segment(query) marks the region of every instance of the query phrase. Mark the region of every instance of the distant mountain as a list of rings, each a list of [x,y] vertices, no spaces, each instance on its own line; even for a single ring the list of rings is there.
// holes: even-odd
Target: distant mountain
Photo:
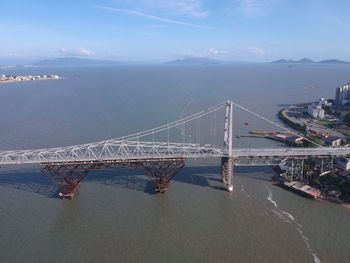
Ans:
[[[59,58],[44,60],[34,63],[31,65],[40,66],[80,66],[99,65],[116,65],[123,64],[122,62],[105,60],[100,60],[83,58],[73,57],[62,57],[64,58]]]
[[[208,58],[197,58],[189,57],[187,58],[179,59],[168,62],[165,64],[180,65],[201,65],[216,64],[220,64],[220,62],[221,61]]]
[[[350,64],[350,62],[342,61],[343,60],[331,59],[326,59],[328,60],[323,60],[318,62],[318,63],[329,64]]]
[[[272,62],[271,63],[281,64],[279,63],[295,63],[295,61],[293,60],[280,59]]]
[[[287,63],[292,64],[292,63],[296,64],[300,64],[313,63],[330,64],[350,64],[350,62],[343,61],[341,60],[333,59],[323,60],[316,62],[312,60],[307,58],[302,58],[304,59],[296,60],[292,60],[280,59],[272,62],[270,63],[283,64]]]
[[[284,59],[280,59],[272,62],[270,63],[277,63],[275,64],[280,63],[316,63],[312,60],[307,58],[305,58],[298,60],[294,60],[290,59],[288,60]]]
[[[303,58],[297,61],[294,62],[296,63],[314,63],[316,62],[312,60],[307,58]]]

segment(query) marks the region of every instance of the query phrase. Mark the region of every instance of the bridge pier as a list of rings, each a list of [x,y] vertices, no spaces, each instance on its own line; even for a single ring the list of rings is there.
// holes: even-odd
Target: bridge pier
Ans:
[[[297,157],[299,158],[294,157],[292,158],[288,158],[288,159],[284,161],[284,165],[287,167],[286,174],[288,180],[293,181],[301,181],[301,183],[304,179],[304,162],[306,158],[304,157]]]
[[[127,161],[119,160],[110,160],[105,162],[101,161],[77,162],[72,164],[66,163],[42,163],[41,166],[42,166],[41,170],[46,176],[57,184],[59,189],[59,197],[72,199],[79,188],[81,182],[87,175],[90,170],[97,170],[101,168],[109,168],[113,167],[118,168],[126,168],[138,170],[143,170],[153,183],[155,187],[155,191],[158,193],[165,193],[168,189],[170,180],[184,167],[185,163],[184,158],[160,158],[158,159],[136,159]]]
[[[321,174],[322,173],[333,169],[334,162],[333,157],[317,157],[316,160],[315,168],[319,170]]]
[[[154,162],[145,162],[141,164],[146,174],[150,179],[153,183],[155,187],[155,191],[158,193],[165,193],[168,189],[170,180],[184,167],[185,163],[183,158],[176,158],[174,159],[165,160]]]
[[[228,191],[231,192],[233,191],[233,180],[234,166],[233,157],[222,157],[221,160],[221,174],[222,180]]]
[[[58,185],[59,191],[58,195],[63,198],[72,199],[79,188],[81,181],[87,176],[88,172],[92,169],[100,168],[102,164],[93,164],[89,165],[83,164],[52,164],[48,163],[43,165],[41,169],[44,175],[53,181]]]

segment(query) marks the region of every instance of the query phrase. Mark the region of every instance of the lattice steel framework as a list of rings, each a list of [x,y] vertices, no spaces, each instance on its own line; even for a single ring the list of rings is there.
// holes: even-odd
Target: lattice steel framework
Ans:
[[[303,181],[304,175],[304,162],[306,158],[307,157],[299,157],[297,158],[288,158],[283,161],[283,165],[287,168],[285,174],[287,178],[291,181]]]
[[[334,161],[333,157],[322,157],[318,156],[316,159],[316,161],[315,168],[319,170],[321,174],[322,173],[333,169],[334,165]]]
[[[291,148],[257,149],[248,148],[240,149],[233,149],[233,102],[227,101],[209,109],[156,128],[119,138],[92,143],[62,147],[28,150],[0,151],[0,165],[27,164],[38,164],[42,166],[42,171],[59,185],[62,196],[68,197],[74,194],[80,183],[90,170],[100,169],[104,167],[124,167],[134,169],[143,169],[155,185],[157,191],[163,192],[167,189],[170,180],[184,165],[184,160],[191,158],[221,158],[222,178],[223,182],[229,191],[233,190],[233,178],[234,166],[243,165],[273,165],[280,164],[285,158],[299,160],[305,157],[322,157],[321,170],[329,169],[330,163],[325,161],[325,157],[350,156],[350,147],[329,148],[325,147],[313,148]],[[168,141],[162,142],[141,140],[145,137],[167,131],[169,136],[169,129],[174,128],[182,129],[187,122],[195,122],[211,113],[216,113],[220,109],[225,109],[224,142],[223,147],[207,144],[193,143],[176,143]],[[293,165],[293,174],[300,169]]]

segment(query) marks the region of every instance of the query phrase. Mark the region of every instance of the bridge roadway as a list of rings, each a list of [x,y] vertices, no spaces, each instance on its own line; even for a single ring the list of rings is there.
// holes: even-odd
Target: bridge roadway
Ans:
[[[310,157],[315,156],[313,157],[322,156],[346,156],[350,155],[350,147],[316,147],[309,147],[307,148],[298,147],[294,148],[247,148],[233,149],[233,158],[256,157],[266,158],[271,157],[279,157],[283,158],[290,157],[305,157],[309,156]]]
[[[119,160],[125,162],[130,160],[180,158],[187,159],[229,157],[228,150],[224,148],[220,148],[207,144],[203,145],[197,144],[157,142],[111,140],[103,142],[73,146],[54,148],[31,150],[0,151],[0,165],[21,164],[32,164],[55,163],[64,164],[83,162]],[[242,164],[241,160],[256,160],[260,159],[271,160],[280,160],[290,157],[325,157],[350,156],[350,147],[344,147],[332,148],[328,147],[308,148],[301,148],[234,148],[232,151],[232,157],[236,165]],[[265,165],[270,165],[268,161]]]

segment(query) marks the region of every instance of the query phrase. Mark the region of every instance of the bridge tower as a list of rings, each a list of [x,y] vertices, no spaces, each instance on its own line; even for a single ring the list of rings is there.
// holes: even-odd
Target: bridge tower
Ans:
[[[221,160],[221,174],[222,180],[228,191],[232,192],[233,190],[233,174],[234,170],[233,155],[233,106],[232,102],[228,101],[227,100],[225,107],[226,115],[225,113],[224,144],[224,149],[227,150],[227,156],[222,157]]]

